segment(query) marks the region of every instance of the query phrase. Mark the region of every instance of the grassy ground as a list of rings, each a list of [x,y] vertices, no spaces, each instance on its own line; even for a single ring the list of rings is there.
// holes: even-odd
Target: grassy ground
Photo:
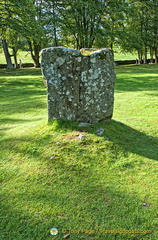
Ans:
[[[19,51],[17,55],[18,64],[21,58],[22,63],[33,63],[33,61],[31,57],[31,55],[29,51]],[[1,48],[0,50],[0,64],[6,64],[5,57],[3,52]],[[12,57],[12,61],[14,64],[14,61]],[[11,50],[10,53],[11,55]]]
[[[0,99],[1,109],[0,128],[0,145],[1,167],[0,177],[1,187],[1,221],[0,228],[1,240],[41,240],[62,239],[67,234],[71,234],[69,239],[76,240],[80,239],[137,240],[158,240],[158,211],[157,196],[158,142],[157,102],[158,88],[158,65],[142,66],[117,66],[117,78],[115,90],[115,107],[113,120],[108,125],[100,124],[93,125],[92,127],[79,129],[77,123],[57,122],[47,125],[47,116],[46,93],[39,69],[22,69],[14,71],[1,70],[0,80],[1,84]],[[60,232],[55,236],[50,235],[50,231],[55,226]],[[98,128],[105,128],[102,136],[95,135]],[[78,140],[78,134],[85,129],[83,141]]]

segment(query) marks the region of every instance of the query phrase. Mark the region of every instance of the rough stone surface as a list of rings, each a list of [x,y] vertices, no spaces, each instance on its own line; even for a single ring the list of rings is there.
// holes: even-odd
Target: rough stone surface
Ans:
[[[43,77],[45,78],[47,83],[48,103],[48,120],[72,120],[90,123],[92,123],[103,120],[108,121],[111,119],[113,113],[114,93],[115,72],[114,71],[115,66],[112,52],[108,49],[97,51],[88,56],[82,56],[80,51],[78,50],[61,47],[53,47],[42,50],[42,56],[41,65]]]

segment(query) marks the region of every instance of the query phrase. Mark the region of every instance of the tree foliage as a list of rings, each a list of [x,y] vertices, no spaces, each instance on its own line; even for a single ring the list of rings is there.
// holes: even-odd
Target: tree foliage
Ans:
[[[121,39],[122,41],[121,45],[123,49],[129,51],[136,50],[138,53],[138,58],[140,63],[142,62],[146,63],[147,61],[147,53],[150,52],[151,63],[152,61],[153,63],[153,55],[155,55],[155,59],[157,62],[158,58],[157,54],[158,44],[158,1],[156,0],[148,0],[150,1],[142,0],[131,0],[127,2],[130,3],[128,4],[129,10],[127,13],[127,18],[124,24],[125,26],[125,33],[123,38]]]
[[[40,66],[39,59],[39,54],[41,49],[49,45],[53,46],[64,45],[73,47],[78,49],[82,48],[101,47],[109,47],[112,49],[115,43],[119,44],[124,51],[137,51],[138,55],[139,61],[146,63],[147,59],[147,53],[150,53],[152,63],[154,57],[158,61],[158,0],[73,0],[5,0],[0,0],[0,22],[1,20],[0,30],[1,38],[8,42],[11,47],[15,49],[15,55],[18,48],[18,38],[21,36],[26,39],[29,47],[32,58],[36,67]],[[14,35],[14,41],[12,41]]]

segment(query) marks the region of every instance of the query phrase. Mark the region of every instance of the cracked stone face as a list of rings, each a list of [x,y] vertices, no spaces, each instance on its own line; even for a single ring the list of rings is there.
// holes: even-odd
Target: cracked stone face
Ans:
[[[111,119],[113,113],[114,95],[115,71],[114,72],[115,66],[112,52],[108,49],[97,51],[88,56],[82,56],[81,52],[78,50],[61,47],[50,47],[42,50],[42,54],[41,67],[43,76],[47,82],[48,108],[48,121],[57,120],[68,120],[92,123],[103,120],[108,121]]]

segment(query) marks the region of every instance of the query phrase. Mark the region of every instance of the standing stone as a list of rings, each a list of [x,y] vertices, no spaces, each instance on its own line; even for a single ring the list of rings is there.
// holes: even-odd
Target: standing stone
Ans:
[[[42,58],[41,63],[42,73],[47,82],[48,104],[48,121],[57,120],[68,120],[92,123],[103,120],[108,121],[111,119],[113,113],[114,93],[115,74],[114,70],[115,68],[112,51],[108,49],[97,51],[88,56],[82,56],[79,50],[64,48],[66,47],[53,47],[42,50]]]

